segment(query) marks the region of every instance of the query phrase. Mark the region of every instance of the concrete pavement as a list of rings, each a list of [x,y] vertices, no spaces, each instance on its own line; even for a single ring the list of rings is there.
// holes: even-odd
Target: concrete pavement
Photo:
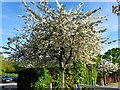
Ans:
[[[0,90],[17,90],[17,83],[0,83]]]
[[[120,90],[120,83],[112,83],[107,85],[105,86],[107,86],[115,88],[119,88]]]

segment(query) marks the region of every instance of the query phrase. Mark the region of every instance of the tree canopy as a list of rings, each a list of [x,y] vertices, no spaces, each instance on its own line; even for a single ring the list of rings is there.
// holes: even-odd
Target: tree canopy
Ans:
[[[103,58],[108,60],[114,63],[119,63],[120,66],[120,48],[111,48],[113,49],[109,49],[103,56]]]
[[[8,73],[11,73],[16,72],[16,71],[14,67],[14,60],[9,58],[5,58],[5,57],[1,55],[0,58],[0,65],[1,69],[0,67],[1,74],[2,72],[6,73],[4,72]]]
[[[102,33],[105,32],[106,28],[100,25],[102,24],[103,20],[106,20],[106,16],[100,16],[99,13],[100,8],[86,12],[82,11],[81,9],[82,3],[79,4],[76,9],[72,10],[71,8],[68,10],[65,9],[64,5],[60,5],[57,1],[57,5],[56,9],[49,7],[48,3],[46,2],[34,3],[36,2],[31,2],[31,5],[35,6],[36,10],[33,9],[27,4],[23,1],[27,15],[18,15],[21,17],[25,20],[25,24],[23,28],[24,29],[17,29],[17,31],[22,31],[22,33],[12,38],[8,38],[8,47],[2,47],[7,50],[6,53],[10,54],[17,62],[24,61],[25,61],[24,64],[31,64],[34,66],[39,66],[41,63],[47,65],[52,62],[53,63],[58,63],[60,66],[60,68],[63,73],[63,78],[64,76],[64,71],[68,65],[70,65],[77,60],[84,62],[88,64],[93,64],[92,59],[97,56],[101,52],[102,48],[102,44],[106,41],[106,38],[102,36]]]
[[[86,12],[84,12],[79,8],[83,5],[82,4],[81,2],[75,10],[71,10],[66,11],[64,7],[61,5],[55,10],[52,8],[48,7],[46,2],[42,2],[39,4],[34,2],[30,2],[34,5],[42,12],[37,12],[32,10],[24,1],[23,3],[26,8],[26,12],[29,14],[25,16],[21,16],[25,21],[25,25],[23,29],[22,28],[23,33],[12,38],[8,38],[8,48],[12,57],[13,57],[17,60],[25,60],[27,64],[28,63],[36,64],[35,62],[40,63],[47,62],[49,63],[52,59],[55,62],[59,63],[63,62],[65,67],[68,63],[78,59],[87,63],[91,63],[92,58],[99,54],[102,48],[102,41],[104,40],[102,36],[99,34],[106,30],[104,27],[98,25],[103,22],[102,21],[102,20],[106,20],[106,16],[99,16],[98,14],[94,14],[101,8]]]

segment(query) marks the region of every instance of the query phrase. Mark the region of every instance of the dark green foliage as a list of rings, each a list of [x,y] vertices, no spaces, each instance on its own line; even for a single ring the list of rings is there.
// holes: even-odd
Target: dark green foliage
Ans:
[[[55,65],[55,68],[53,68],[53,65],[48,68],[50,74],[53,78],[52,83],[53,88],[56,90],[60,89],[62,84],[61,81],[61,73],[59,65]]]
[[[20,71],[18,77],[18,90],[35,90],[33,89],[37,90],[41,90],[42,88],[42,90],[46,88],[49,88],[50,82],[52,81],[52,77],[50,75],[48,71],[45,67],[41,67],[43,68],[30,68],[23,70]]]
[[[48,89],[51,82],[54,89],[55,90],[59,90],[61,87],[61,74],[60,67],[58,66],[55,67],[57,68],[53,68],[51,67],[50,69],[50,67],[46,69],[47,68],[43,67],[35,69],[32,68],[20,71],[19,73],[18,82],[18,90],[41,90]],[[65,88],[69,89],[73,88],[73,85],[77,83],[78,84],[85,84],[92,85],[92,76],[94,79],[94,86],[96,83],[97,74],[96,70],[96,66],[94,65],[87,66],[79,62],[75,62],[72,66],[73,67],[69,67],[66,69],[65,78]]]
[[[61,80],[61,75],[62,74],[58,73],[56,75],[57,78],[52,80],[53,88],[56,90],[60,89],[61,87],[61,83],[62,85]]]
[[[75,64],[74,62],[72,69],[75,82],[76,83],[83,84],[87,83],[86,80],[88,79],[87,74],[88,76],[88,71],[85,65],[84,65],[80,62],[76,62]]]
[[[41,70],[40,69],[36,69],[30,68],[28,69],[22,70],[19,72],[18,79],[18,85],[17,83],[18,90],[33,90],[34,88],[34,84],[37,80],[38,79],[37,75],[37,71]]]
[[[103,55],[104,60],[105,59],[113,61],[112,62],[112,63],[116,64],[114,63],[119,63],[120,66],[120,48],[113,48],[109,50]]]
[[[45,68],[41,68],[43,69],[37,72],[38,79],[36,83],[35,81],[34,87],[34,90],[44,90],[49,88],[50,86],[51,80],[52,82],[52,77],[50,75],[48,70],[44,67]]]

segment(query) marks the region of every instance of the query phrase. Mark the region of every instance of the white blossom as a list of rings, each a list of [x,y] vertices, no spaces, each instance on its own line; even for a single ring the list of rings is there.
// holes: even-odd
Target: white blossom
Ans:
[[[98,73],[112,73],[117,71],[118,69],[118,63],[114,64],[108,60],[103,59],[102,62],[97,68]]]

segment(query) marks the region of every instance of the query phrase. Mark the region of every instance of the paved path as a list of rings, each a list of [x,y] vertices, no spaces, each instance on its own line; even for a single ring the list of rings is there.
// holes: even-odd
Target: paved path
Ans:
[[[17,83],[0,83],[0,90],[17,90]]]
[[[111,87],[115,88],[119,88],[120,90],[120,83],[112,83],[108,85],[105,85]]]

